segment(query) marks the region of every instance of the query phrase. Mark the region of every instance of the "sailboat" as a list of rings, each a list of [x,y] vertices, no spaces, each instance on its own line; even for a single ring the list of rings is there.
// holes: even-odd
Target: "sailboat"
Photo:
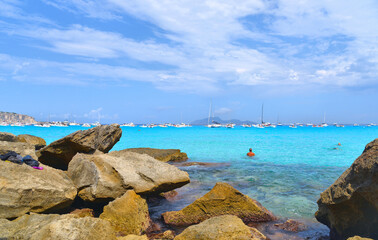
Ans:
[[[216,122],[213,120],[211,120],[211,114],[212,116],[213,114],[212,119],[214,119],[214,116],[212,110],[212,102],[210,102],[209,115],[208,119],[208,123],[207,127],[212,128],[220,128],[222,125],[221,124]]]
[[[256,128],[264,128],[264,123],[263,118],[264,114],[263,116],[264,112],[264,104],[262,104],[261,120],[261,124],[253,124],[252,126]]]
[[[319,126],[324,127],[328,127],[328,124],[326,122],[326,114],[324,111],[324,114],[323,123]]]

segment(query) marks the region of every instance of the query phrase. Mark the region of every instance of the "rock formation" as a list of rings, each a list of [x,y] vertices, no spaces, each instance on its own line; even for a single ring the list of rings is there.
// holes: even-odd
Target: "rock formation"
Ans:
[[[122,157],[115,157],[108,154],[104,154],[99,151],[92,155],[88,154],[77,154],[70,163],[68,169],[68,174],[79,190],[78,196],[86,201],[98,201],[112,199],[122,196],[127,190],[132,189],[139,194],[156,194],[169,191],[182,186],[190,182],[188,173],[180,170],[174,166],[159,161],[147,155],[129,152],[122,155]]]
[[[3,122],[9,124],[16,124],[18,123],[27,125],[30,124],[36,124],[37,122],[33,117],[21,114],[6,112],[0,112],[0,122]]]
[[[356,235],[364,237],[369,237],[374,239],[378,239],[378,152],[378,139],[376,139],[368,144],[363,152],[347,170],[326,190],[322,193],[318,202],[319,209],[315,215],[318,221],[326,225],[330,228],[330,233],[331,239],[345,239]]]
[[[214,216],[225,215],[229,214],[239,216],[245,223],[256,222],[265,222],[275,220],[274,215],[262,206],[260,203],[241,193],[228,184],[226,183],[217,183],[212,190],[186,207],[179,211],[167,212],[163,213],[163,217],[166,224],[177,226],[184,226],[199,223]]]
[[[73,183],[63,171],[57,170],[44,165],[44,170],[37,170],[24,164],[20,165],[9,162],[0,161],[0,218],[15,218],[29,212],[42,212],[59,210],[68,206],[71,204],[76,196],[77,191]]]
[[[185,161],[188,159],[187,154],[182,152],[178,149],[164,149],[144,148],[129,148],[131,149],[126,149],[119,151],[114,151],[110,153],[110,155],[117,156],[122,156],[123,153],[128,152],[133,152],[141,154],[146,154],[160,161],[165,162],[170,162],[168,161],[175,162],[180,162]]]
[[[36,153],[35,150],[35,146],[28,143],[16,142],[14,142],[0,141],[0,155],[6,154],[7,153],[11,151],[13,151],[22,156],[30,155],[33,159],[37,159]]]
[[[11,133],[4,132],[0,132],[0,141],[3,141],[16,142],[16,135],[15,135]]]
[[[38,151],[37,155],[40,161],[45,164],[51,166],[55,168],[66,170],[69,163],[74,156],[78,153],[92,153],[97,150],[107,153],[120,139],[122,134],[122,130],[118,124],[113,124],[111,125],[104,125],[96,127],[86,130],[81,130],[73,133],[65,137],[54,142]]]
[[[252,231],[249,227],[245,225],[241,219],[235,216],[229,215],[224,215],[222,216],[214,217],[207,220],[199,224],[191,226],[186,229],[180,234],[173,239],[178,240],[191,240],[195,239],[218,240],[262,240],[267,238],[264,235],[258,232],[258,230]]]
[[[28,143],[35,146],[35,149],[38,150],[46,146],[46,141],[42,138],[35,136],[27,134],[21,134],[16,137],[16,141],[19,142],[23,142]]]
[[[25,215],[13,221],[0,220],[0,237],[7,239],[40,240],[80,240],[84,239],[99,240],[117,240],[113,229],[108,221],[97,218],[88,217],[78,218],[70,214],[65,215],[49,214],[33,214],[31,215]]]
[[[119,235],[128,235],[130,234],[141,235],[145,233],[150,225],[150,220],[148,208],[146,200],[142,198],[138,195],[132,190],[128,190],[122,197],[118,198],[111,202],[105,207],[103,212],[99,217],[110,222],[112,226]]]

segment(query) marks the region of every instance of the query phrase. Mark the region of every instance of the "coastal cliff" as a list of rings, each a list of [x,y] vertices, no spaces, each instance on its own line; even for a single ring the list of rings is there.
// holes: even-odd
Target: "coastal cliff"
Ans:
[[[13,124],[36,124],[37,122],[33,117],[26,115],[14,113],[6,112],[0,112],[0,123]]]

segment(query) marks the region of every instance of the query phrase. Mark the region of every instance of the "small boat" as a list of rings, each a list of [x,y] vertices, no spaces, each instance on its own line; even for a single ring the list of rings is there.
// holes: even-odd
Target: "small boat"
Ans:
[[[249,128],[253,127],[249,124],[242,124],[242,127]]]
[[[85,123],[81,126],[84,127],[90,127],[92,126],[88,123]]]
[[[298,127],[294,124],[291,124],[290,126],[289,124],[289,128],[296,128]]]

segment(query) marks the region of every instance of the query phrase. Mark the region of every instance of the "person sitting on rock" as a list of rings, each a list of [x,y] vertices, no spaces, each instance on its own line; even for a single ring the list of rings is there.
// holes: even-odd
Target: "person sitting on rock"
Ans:
[[[251,157],[255,156],[255,153],[252,152],[252,148],[250,148],[248,154],[247,152],[247,156]]]

